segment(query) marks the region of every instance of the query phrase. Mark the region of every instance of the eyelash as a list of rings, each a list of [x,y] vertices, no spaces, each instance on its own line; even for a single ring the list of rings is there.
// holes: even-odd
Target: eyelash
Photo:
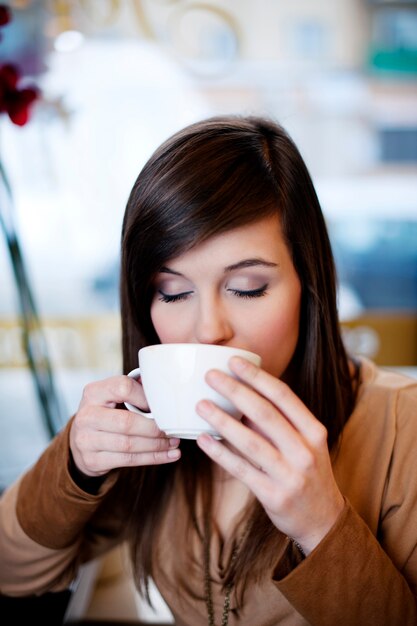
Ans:
[[[253,290],[246,291],[242,291],[238,290],[228,289],[228,291],[237,297],[246,299],[257,298],[265,295],[267,291],[268,285],[267,283],[261,287]],[[171,295],[165,294],[159,290],[159,300],[166,303],[172,303],[181,301],[186,299],[192,292],[185,292],[177,294]]]
[[[178,294],[170,295],[162,293],[164,292],[159,291],[159,300],[163,302],[168,303],[178,302],[186,299],[192,292],[186,292]]]
[[[230,292],[234,295],[241,298],[257,298],[265,295],[267,291],[268,285],[269,284],[266,284],[261,287],[256,289],[246,291],[242,291],[230,289],[227,290]]]

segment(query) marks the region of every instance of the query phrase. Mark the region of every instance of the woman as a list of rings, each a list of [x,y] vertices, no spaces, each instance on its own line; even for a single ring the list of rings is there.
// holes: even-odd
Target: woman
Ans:
[[[241,424],[204,399],[196,410],[224,436],[222,442],[201,434],[196,443],[167,438],[151,421],[126,410],[122,402],[146,406],[141,385],[124,374],[87,385],[78,410],[32,468],[4,494],[1,503],[1,592],[13,596],[63,589],[71,583],[80,564],[101,554],[123,540],[129,541],[137,588],[146,593],[148,581],[153,578],[180,626],[215,624],[276,625],[417,625],[417,453],[417,382],[379,369],[367,359],[356,360],[346,354],[341,337],[336,306],[336,276],[328,234],[310,176],[296,146],[281,127],[268,119],[233,117],[215,118],[191,125],[167,140],[152,156],[139,175],[128,200],[122,231],[121,297],[124,373],[137,366],[137,350],[144,345],[169,342],[194,342],[238,346],[261,354],[262,370],[241,359],[231,359],[230,366],[238,380],[216,371],[209,372],[207,381],[246,415]]]

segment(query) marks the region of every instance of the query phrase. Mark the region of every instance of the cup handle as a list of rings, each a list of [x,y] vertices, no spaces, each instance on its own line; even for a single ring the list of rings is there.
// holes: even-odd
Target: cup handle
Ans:
[[[149,419],[154,419],[154,418],[151,412],[145,412],[140,409],[137,407],[127,402],[124,402],[126,408],[133,412],[134,412],[145,417]],[[141,377],[140,376],[140,368],[138,367],[128,373],[128,376],[135,379],[136,380]]]

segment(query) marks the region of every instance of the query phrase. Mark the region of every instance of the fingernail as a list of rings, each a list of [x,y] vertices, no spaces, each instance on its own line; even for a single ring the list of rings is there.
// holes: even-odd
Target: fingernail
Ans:
[[[211,402],[207,400],[202,400],[198,402],[196,407],[198,412],[201,416],[207,417],[211,415],[213,411],[213,406]]]
[[[241,371],[242,371],[248,366],[248,362],[244,359],[240,357],[234,356],[230,358],[230,363],[234,370]]]
[[[211,369],[207,371],[206,375],[206,379],[209,383],[210,382],[222,381],[224,377],[224,373],[223,372],[216,369]]]
[[[206,448],[212,447],[214,440],[210,435],[206,433],[202,433],[202,434],[198,436],[197,443],[203,447]]]
[[[179,445],[180,441],[180,439],[178,438],[170,438],[169,441],[169,446],[173,448],[177,447]]]
[[[169,449],[167,453],[168,457],[172,459],[179,458],[181,454],[180,450],[177,448],[175,449]]]

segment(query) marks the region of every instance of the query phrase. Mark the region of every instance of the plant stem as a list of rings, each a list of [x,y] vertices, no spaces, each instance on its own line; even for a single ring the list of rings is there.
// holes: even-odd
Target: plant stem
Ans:
[[[48,354],[47,343],[37,309],[30,283],[12,214],[13,202],[11,188],[3,165],[0,161],[0,178],[3,183],[6,194],[4,194],[5,202],[0,204],[0,219],[1,227],[4,233],[9,253],[17,290],[21,319],[23,345],[40,405],[44,424],[49,437],[53,438],[63,425],[64,421],[62,406],[56,389],[52,365]]]

